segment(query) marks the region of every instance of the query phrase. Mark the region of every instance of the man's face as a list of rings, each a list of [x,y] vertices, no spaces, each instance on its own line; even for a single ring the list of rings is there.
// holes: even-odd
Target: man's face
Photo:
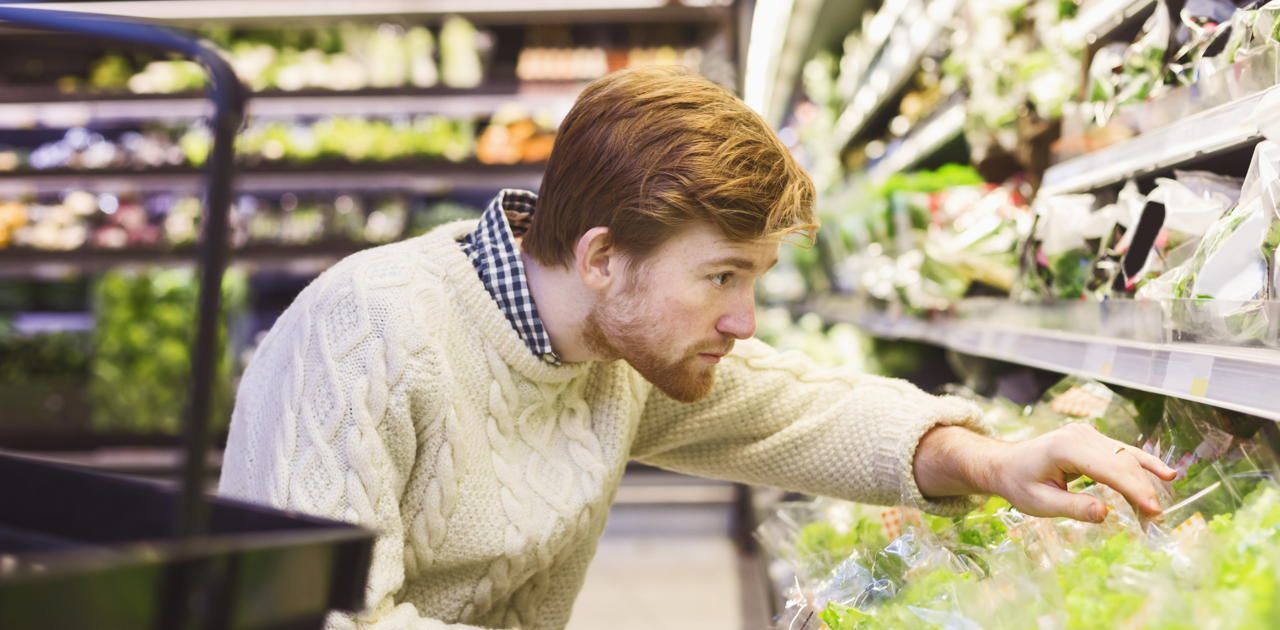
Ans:
[[[699,225],[687,228],[655,250],[645,262],[631,265],[622,281],[615,286],[592,309],[585,323],[585,338],[594,351],[605,357],[625,360],[644,377],[673,399],[689,403],[709,395],[714,383],[714,365],[732,349],[735,340],[749,338],[755,331],[754,282],[777,261],[779,243],[775,239],[742,244],[731,242],[712,226]]]

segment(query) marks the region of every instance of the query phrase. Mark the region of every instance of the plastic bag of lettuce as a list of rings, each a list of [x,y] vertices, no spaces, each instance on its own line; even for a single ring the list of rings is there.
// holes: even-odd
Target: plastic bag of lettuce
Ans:
[[[176,434],[189,394],[192,340],[195,332],[198,288],[194,269],[152,269],[138,271],[126,270],[110,271],[102,276],[94,290],[95,327],[89,392],[93,407],[92,424],[96,431],[113,432]],[[211,421],[214,429],[226,427],[233,397],[231,347],[228,341],[228,318],[244,307],[247,282],[244,273],[231,269],[224,276],[221,320],[216,347],[224,349],[217,360]]]
[[[1279,346],[1275,308],[1267,302],[1278,297],[1277,251],[1280,247],[1280,144],[1267,140],[1257,145],[1237,204],[1209,228],[1174,287],[1173,326],[1180,336],[1210,343],[1262,343]]]

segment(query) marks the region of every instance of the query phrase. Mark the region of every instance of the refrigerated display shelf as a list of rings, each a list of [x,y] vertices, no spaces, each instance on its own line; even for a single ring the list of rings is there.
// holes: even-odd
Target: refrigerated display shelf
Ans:
[[[1130,178],[1140,177],[1182,165],[1195,160],[1252,147],[1263,138],[1254,118],[1254,110],[1263,99],[1278,89],[1274,87],[1183,118],[1165,126],[1130,139],[1056,164],[1046,170],[1039,194],[1048,195],[1086,192],[1121,183]]]
[[[281,164],[239,167],[234,187],[239,193],[257,192],[340,191],[397,191],[433,194],[460,188],[488,188],[519,187],[537,189],[545,164],[481,164],[473,161],[454,163],[441,160],[344,163],[325,162],[293,165]],[[28,170],[0,172],[0,196],[20,197],[79,189],[97,192],[195,192],[203,186],[203,171],[189,167],[159,167],[145,170],[135,169],[83,170],[61,169],[41,171]]]
[[[1273,420],[1280,421],[1280,364],[1280,350],[1180,342],[1150,342],[1056,329],[1019,326],[1005,316],[993,317],[988,309],[980,309],[971,316],[937,316],[927,320],[874,309],[854,298],[832,297],[815,302],[812,309],[828,322],[849,322],[880,338],[921,341],[963,353],[1068,374],[1073,374],[1140,390],[1190,400]],[[1008,309],[1019,308],[1009,303]]]
[[[1150,15],[1156,4],[1156,0],[1096,0],[1084,5],[1074,19],[1062,26],[1061,41],[1083,41],[1087,44],[1110,40],[1112,34],[1117,32],[1124,27]]]
[[[961,98],[954,98],[945,103],[932,115],[921,122],[906,135],[898,146],[890,151],[885,157],[869,169],[868,173],[872,182],[882,182],[891,175],[909,170],[932,155],[962,134],[966,111],[965,100]]]
[[[0,251],[0,277],[56,277],[71,273],[93,273],[114,267],[191,265],[195,263],[196,253],[192,248],[170,250],[120,249],[86,249],[67,251],[50,251],[16,248]],[[251,245],[230,251],[230,263],[250,264],[257,268],[284,269],[297,269],[322,267],[351,254],[378,245],[345,242],[304,245]]]
[[[958,0],[939,0],[928,4],[926,17],[908,24],[904,23],[894,26],[895,32],[905,36],[890,38],[860,83],[860,87],[849,104],[837,118],[833,133],[838,147],[845,147],[864,132],[873,117],[898,96],[916,72],[924,55],[945,30],[958,5]]]
[[[527,109],[565,113],[584,85],[578,82],[517,83],[491,84],[472,89],[422,88],[365,89],[353,91],[317,90],[286,91],[274,90],[255,93],[248,106],[248,116],[263,118],[297,118],[327,116],[387,116],[417,114],[485,117],[505,104],[515,102]],[[106,125],[143,121],[183,120],[207,117],[212,111],[207,99],[199,94],[62,93],[55,90],[5,88],[0,95],[0,129],[55,128]]]

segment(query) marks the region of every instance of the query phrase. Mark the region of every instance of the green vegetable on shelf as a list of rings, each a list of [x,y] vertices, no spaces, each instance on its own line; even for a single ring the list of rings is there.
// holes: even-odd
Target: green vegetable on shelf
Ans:
[[[443,82],[450,87],[461,88],[475,87],[481,82],[483,69],[480,54],[480,35],[472,24],[459,17],[451,16],[445,20],[440,33],[441,61]]]
[[[196,323],[196,279],[191,269],[167,269],[138,272],[112,271],[103,275],[95,290],[94,354],[91,365],[90,395],[93,408],[93,425],[98,431],[175,434],[188,396],[191,357],[190,346]],[[247,282],[242,274],[230,269],[223,280],[223,317],[217,346],[226,349],[217,362],[212,419],[215,428],[224,426],[229,418],[232,395],[232,360],[226,320],[243,306]]]

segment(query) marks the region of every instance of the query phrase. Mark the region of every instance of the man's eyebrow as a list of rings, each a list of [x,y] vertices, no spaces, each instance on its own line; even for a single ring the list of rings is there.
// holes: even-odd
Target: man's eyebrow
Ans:
[[[705,266],[712,267],[718,267],[725,266],[737,268],[746,271],[755,271],[757,267],[754,261],[744,257],[734,256],[716,259],[706,263]],[[766,272],[778,263],[778,259],[776,258],[765,267]]]

